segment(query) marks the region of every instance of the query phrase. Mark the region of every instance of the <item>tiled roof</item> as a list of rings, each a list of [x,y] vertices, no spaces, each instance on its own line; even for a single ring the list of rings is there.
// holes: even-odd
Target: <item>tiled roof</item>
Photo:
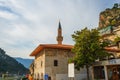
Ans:
[[[36,55],[41,51],[46,48],[59,49],[67,49],[71,50],[73,47],[72,45],[68,45],[62,44],[63,45],[53,44],[41,44],[29,55],[31,56],[35,56]]]
[[[120,52],[120,49],[116,48],[109,47],[105,47],[105,50],[112,52]]]
[[[44,49],[46,48],[59,49],[67,49],[71,50],[74,46],[73,45],[69,45],[61,44],[63,45],[53,44],[41,44],[29,55],[31,56],[35,56],[36,55]],[[114,52],[120,52],[120,49],[113,47],[105,47],[106,52],[107,51]]]

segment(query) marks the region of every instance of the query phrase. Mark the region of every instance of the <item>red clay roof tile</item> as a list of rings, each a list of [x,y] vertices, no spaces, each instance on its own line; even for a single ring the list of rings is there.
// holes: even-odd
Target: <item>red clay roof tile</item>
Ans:
[[[73,47],[73,45],[69,45],[61,44],[63,45],[53,44],[41,44],[29,55],[31,56],[35,56],[36,55],[41,51],[46,48],[59,49],[72,49]]]

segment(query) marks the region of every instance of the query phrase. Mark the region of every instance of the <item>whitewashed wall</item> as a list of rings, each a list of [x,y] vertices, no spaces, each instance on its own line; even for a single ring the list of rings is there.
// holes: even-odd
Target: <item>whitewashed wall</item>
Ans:
[[[56,74],[56,80],[70,80],[70,77],[69,79],[68,74]],[[86,80],[86,74],[75,74],[75,76],[74,80]]]

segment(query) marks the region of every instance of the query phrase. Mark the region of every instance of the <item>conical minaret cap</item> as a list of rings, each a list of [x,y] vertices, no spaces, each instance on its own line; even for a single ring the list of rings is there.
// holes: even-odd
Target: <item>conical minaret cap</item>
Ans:
[[[61,26],[61,24],[59,20],[59,25],[58,29],[62,29]]]

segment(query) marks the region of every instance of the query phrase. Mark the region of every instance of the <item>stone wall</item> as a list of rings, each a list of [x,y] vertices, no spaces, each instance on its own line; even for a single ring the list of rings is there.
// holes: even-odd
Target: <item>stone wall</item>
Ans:
[[[50,79],[52,80],[67,80],[68,78],[68,61],[71,57],[72,59],[75,54],[70,51],[72,50],[58,49],[46,49],[42,50],[37,56],[35,56],[34,66],[35,64],[34,69],[34,79],[38,79],[43,80],[46,74],[47,75],[52,78]],[[81,74],[82,76],[80,79],[83,77],[85,77],[82,75],[86,75],[86,70],[84,69],[80,69],[80,71],[75,70],[75,74],[79,75],[79,76],[75,78],[78,78]],[[58,61],[58,65],[56,66],[54,66],[54,60],[57,60]],[[75,79],[78,80],[79,80],[79,79]]]
[[[45,74],[45,57],[44,50],[42,51],[36,56],[35,55],[34,68],[34,78],[37,79],[43,79],[43,75]]]
[[[46,54],[45,63],[46,61],[45,66],[45,70],[46,74],[48,74],[51,78],[52,80],[56,80],[56,74],[67,74],[68,72],[68,60],[73,57],[74,54],[73,53],[72,54],[70,50],[58,49],[47,49],[46,48],[45,53],[46,51],[45,56]],[[54,60],[57,60],[58,62],[58,66],[54,66]]]

